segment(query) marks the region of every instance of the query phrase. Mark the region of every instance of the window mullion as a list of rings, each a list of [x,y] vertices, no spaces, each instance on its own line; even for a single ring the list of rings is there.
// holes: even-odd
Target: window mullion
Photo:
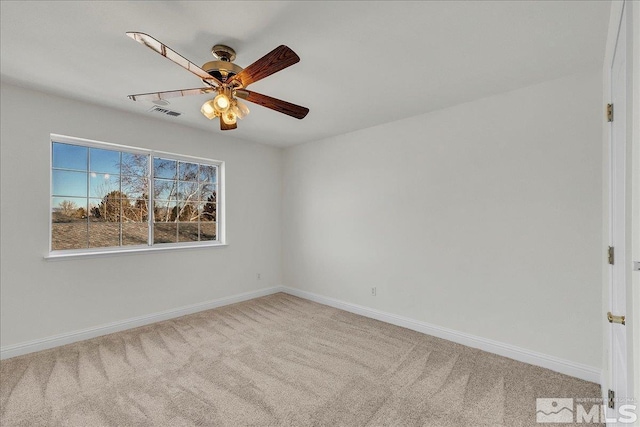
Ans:
[[[86,248],[90,248],[90,202],[89,204],[90,198],[90,172],[91,150],[87,149],[86,181],[86,214],[87,218],[86,227]]]
[[[147,178],[149,183],[148,188],[148,199],[149,203],[148,210],[148,246],[153,246],[154,238],[154,229],[155,217],[154,206],[155,202],[154,197],[155,192],[154,187],[154,180],[155,178],[153,170],[153,154],[148,154],[148,169]]]
[[[124,207],[122,180],[123,180],[122,173],[122,152],[119,152],[119,190],[120,204],[119,227],[119,246],[122,247],[123,245],[123,227]]]

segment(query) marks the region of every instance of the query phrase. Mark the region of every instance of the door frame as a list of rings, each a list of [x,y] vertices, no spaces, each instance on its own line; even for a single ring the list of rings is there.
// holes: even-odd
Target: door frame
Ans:
[[[610,305],[610,270],[607,260],[607,248],[611,239],[610,232],[610,212],[611,206],[610,183],[611,173],[610,166],[611,126],[604,121],[606,106],[611,101],[611,67],[623,10],[626,9],[625,16],[627,28],[627,129],[625,201],[625,214],[626,240],[625,244],[627,296],[626,300],[627,371],[629,376],[628,393],[636,399],[636,404],[640,404],[640,308],[640,271],[634,271],[634,261],[640,261],[640,42],[640,3],[626,0],[612,2],[603,70],[603,203],[602,281],[603,285],[602,296],[603,352],[601,385],[604,402],[611,382],[610,361],[611,328],[605,317]],[[640,420],[634,425],[640,426]]]

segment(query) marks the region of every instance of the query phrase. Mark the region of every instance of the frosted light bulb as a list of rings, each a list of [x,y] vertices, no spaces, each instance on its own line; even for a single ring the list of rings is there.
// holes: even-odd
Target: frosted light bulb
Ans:
[[[204,116],[210,120],[211,120],[215,118],[220,115],[219,114],[215,109],[214,104],[214,100],[209,100],[203,104],[201,108],[201,112]]]
[[[232,105],[232,110],[236,115],[238,118],[242,119],[248,115],[250,111],[248,107],[243,103],[240,101],[236,99],[234,99]]]
[[[231,111],[227,111],[222,115],[222,119],[224,123],[228,125],[232,125],[236,123],[236,115],[235,113]]]
[[[222,94],[220,94],[215,97],[213,101],[214,105],[214,108],[219,112],[225,112],[229,109],[230,103],[229,99],[226,95]]]
[[[214,106],[211,106],[209,102],[206,102],[202,107],[202,111],[207,114],[210,114],[214,112],[215,111],[213,107]]]

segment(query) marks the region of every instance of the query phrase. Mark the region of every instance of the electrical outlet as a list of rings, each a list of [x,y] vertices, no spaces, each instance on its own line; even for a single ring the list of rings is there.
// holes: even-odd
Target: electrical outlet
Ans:
[[[372,296],[376,296],[377,292],[377,288],[376,287],[372,287],[371,290],[371,294]]]
[[[257,280],[261,280],[261,273],[257,273]]]

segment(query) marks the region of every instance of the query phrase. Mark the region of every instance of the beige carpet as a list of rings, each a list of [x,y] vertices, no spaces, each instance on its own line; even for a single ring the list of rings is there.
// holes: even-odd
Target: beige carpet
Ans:
[[[600,386],[560,374],[283,294],[274,295],[0,362],[1,426],[7,426],[296,426],[543,426],[535,421],[535,397],[600,397]]]

